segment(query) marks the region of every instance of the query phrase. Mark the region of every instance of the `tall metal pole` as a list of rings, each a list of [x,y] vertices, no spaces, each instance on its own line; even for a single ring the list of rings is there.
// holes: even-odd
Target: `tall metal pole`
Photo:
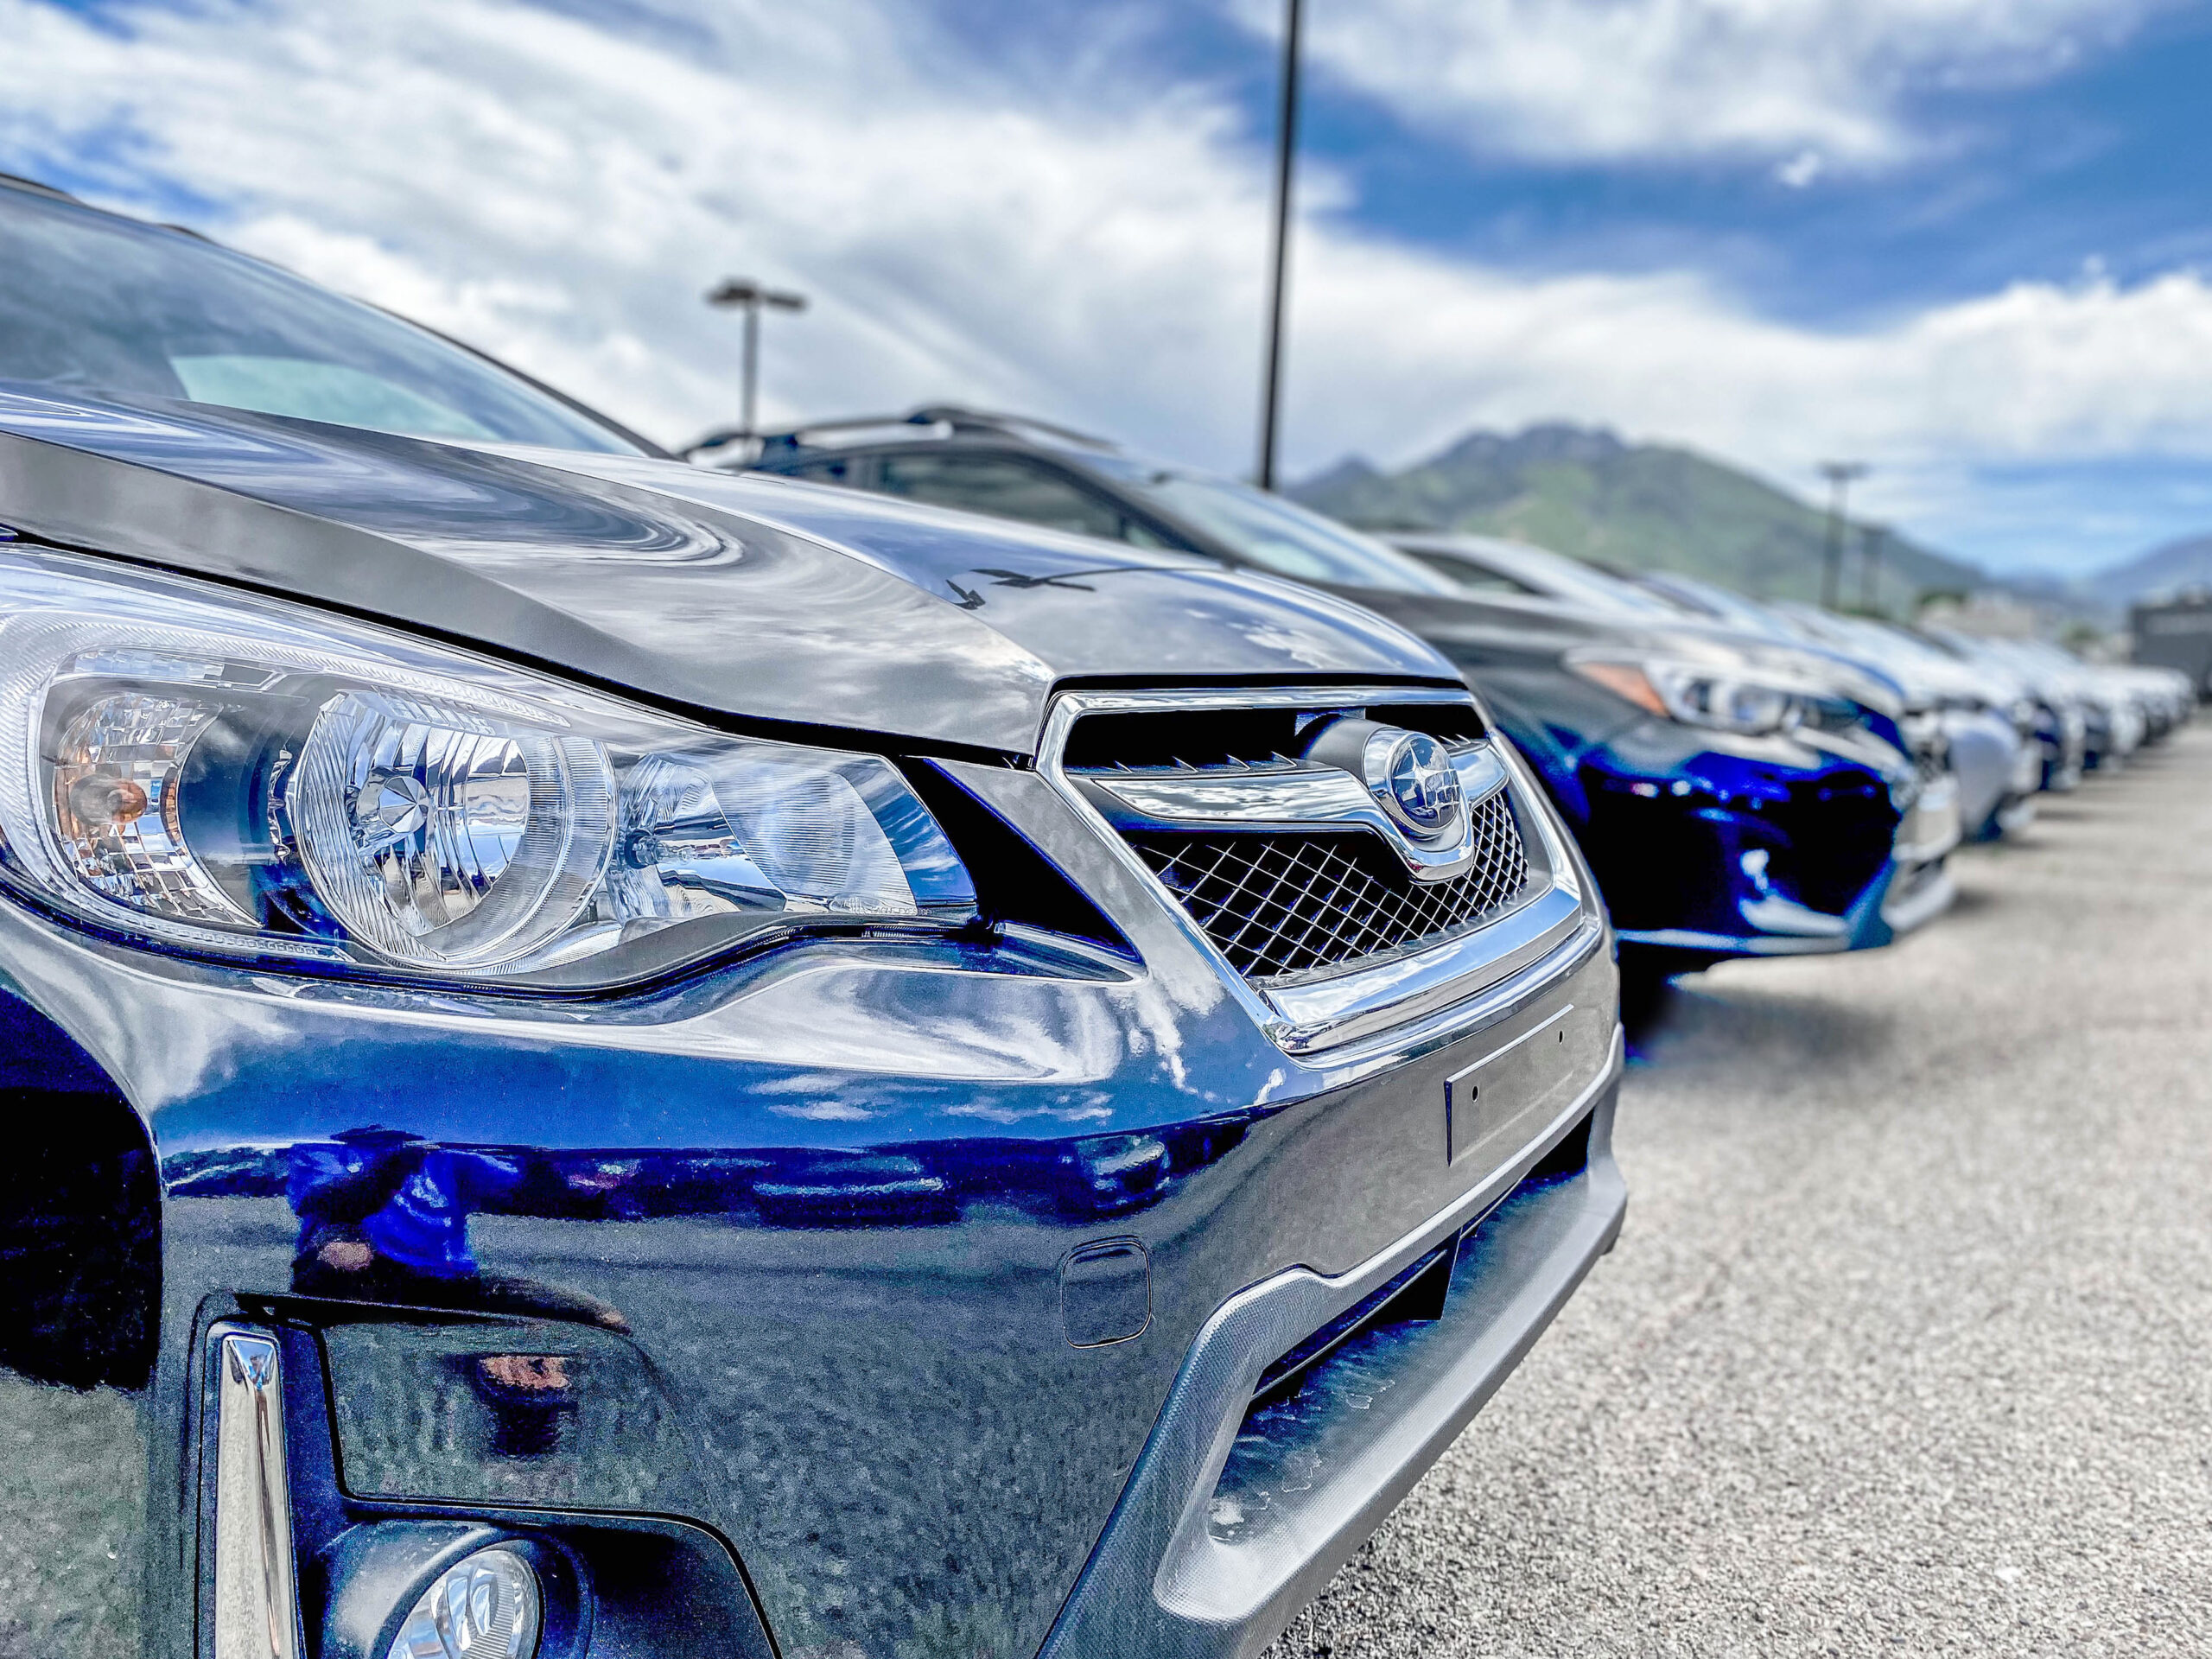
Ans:
[[[1303,0],[1286,0],[1286,18],[1277,129],[1270,290],[1257,475],[1259,487],[1271,491],[1275,487],[1288,248],[1297,134],[1300,36]]]
[[[741,393],[741,426],[746,435],[750,436],[757,432],[757,403],[760,312],[760,302],[758,295],[744,304]]]
[[[1866,464],[1854,461],[1825,461],[1819,468],[1832,486],[1827,529],[1821,601],[1824,609],[1835,609],[1839,600],[1846,505],[1849,483],[1867,473]]]
[[[753,279],[734,277],[725,279],[704,296],[709,305],[743,310],[741,389],[741,433],[748,437],[757,433],[757,405],[760,371],[760,339],[761,315],[764,308],[797,313],[806,309],[807,297],[798,293],[771,289]]]

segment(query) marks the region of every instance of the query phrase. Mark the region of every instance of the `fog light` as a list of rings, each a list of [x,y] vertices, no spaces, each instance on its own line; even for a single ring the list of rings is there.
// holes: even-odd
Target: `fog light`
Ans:
[[[387,1659],[528,1659],[535,1652],[541,1624],[541,1595],[535,1572],[518,1553],[504,1548],[492,1548],[473,1554],[445,1572],[417,1600],[389,1650]]]

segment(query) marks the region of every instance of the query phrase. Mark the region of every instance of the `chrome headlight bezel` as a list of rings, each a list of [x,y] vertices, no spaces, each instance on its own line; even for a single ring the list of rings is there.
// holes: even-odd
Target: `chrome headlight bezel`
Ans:
[[[796,745],[731,733],[397,631],[196,581],[20,544],[0,552],[0,885],[41,910],[104,935],[163,951],[304,972],[540,993],[607,992],[802,934],[884,930],[944,935],[976,919],[973,880],[897,764],[880,753]]]

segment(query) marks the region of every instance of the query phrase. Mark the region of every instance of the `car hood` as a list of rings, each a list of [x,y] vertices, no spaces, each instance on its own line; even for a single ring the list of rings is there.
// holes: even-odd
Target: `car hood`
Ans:
[[[1246,679],[1457,680],[1447,663],[1388,623],[1326,594],[1192,560],[817,486],[632,456],[438,442],[151,398],[56,398],[49,389],[0,385],[0,522],[27,536],[253,586],[420,630],[672,704],[782,730],[881,734],[926,747],[1031,753],[1052,690],[1067,681],[1180,683]]]

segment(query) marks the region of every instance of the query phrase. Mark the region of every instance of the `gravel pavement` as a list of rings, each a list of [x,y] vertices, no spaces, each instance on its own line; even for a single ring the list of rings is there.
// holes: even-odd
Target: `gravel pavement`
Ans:
[[[1956,908],[1903,945],[1841,959],[1735,963],[1685,980],[1643,1037],[1622,1098],[1616,1144],[1633,1194],[1624,1238],[1492,1404],[1266,1659],[1527,1654],[2212,1654],[2212,720],[2043,809],[2021,841],[1956,855]]]

